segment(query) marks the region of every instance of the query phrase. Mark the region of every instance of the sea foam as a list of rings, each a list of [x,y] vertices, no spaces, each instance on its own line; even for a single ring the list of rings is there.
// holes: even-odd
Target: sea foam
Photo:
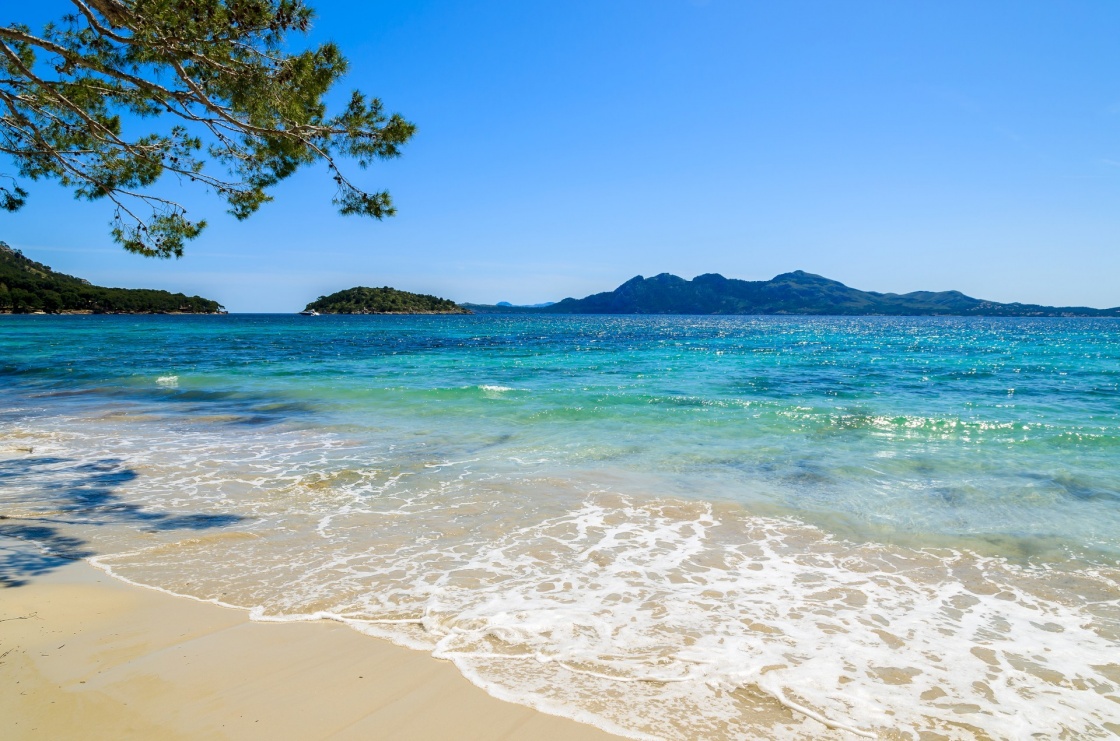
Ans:
[[[618,491],[546,466],[515,465],[482,457],[409,462],[399,451],[391,458],[333,436],[295,431],[235,435],[227,431],[188,432],[176,440],[107,435],[92,447],[67,422],[39,431],[54,460],[84,460],[82,470],[125,480],[120,499],[165,523],[209,506],[244,518],[214,530],[136,532],[109,512],[86,511],[92,531],[75,530],[98,544],[97,566],[129,581],[228,606],[246,607],[257,620],[331,619],[454,662],[469,679],[500,697],[577,718],[635,738],[821,738],[833,734],[908,739],[932,731],[950,738],[1048,736],[1106,737],[1113,729],[1117,698],[1116,571],[1100,567],[1065,570],[1034,568],[951,549],[931,550],[846,541],[794,518],[754,516],[738,507]],[[30,515],[51,502],[52,477],[65,478],[74,467],[48,462],[19,487],[17,514]],[[135,485],[120,473],[122,460],[147,472]]]

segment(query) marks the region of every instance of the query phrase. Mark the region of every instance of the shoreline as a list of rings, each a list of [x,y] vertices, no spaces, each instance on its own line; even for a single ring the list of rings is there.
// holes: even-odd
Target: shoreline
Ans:
[[[462,676],[452,664],[356,631],[335,621],[253,622],[244,610],[223,607],[128,583],[84,561],[70,561],[0,591],[0,682],[15,691],[0,693],[0,736],[7,738],[246,738],[541,739],[599,741],[617,738],[595,727],[494,698]],[[0,549],[15,555],[36,548],[32,543],[2,536]]]
[[[175,316],[198,315],[211,316],[228,315],[228,311],[199,312],[187,311],[111,311],[77,310],[44,311],[40,310],[27,312],[22,311],[0,310],[0,315],[15,316]]]

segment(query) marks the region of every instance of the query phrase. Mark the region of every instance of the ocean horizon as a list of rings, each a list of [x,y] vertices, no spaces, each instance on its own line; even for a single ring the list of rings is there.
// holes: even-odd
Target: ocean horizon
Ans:
[[[1120,728],[1120,323],[1113,319],[1031,318],[573,315],[323,316],[232,314],[223,316],[0,316],[0,533],[35,541],[49,554],[86,559],[124,581],[248,610],[255,621],[330,619],[452,662],[471,681],[494,695],[638,739],[1111,737]],[[12,583],[51,565],[0,560],[0,577]]]

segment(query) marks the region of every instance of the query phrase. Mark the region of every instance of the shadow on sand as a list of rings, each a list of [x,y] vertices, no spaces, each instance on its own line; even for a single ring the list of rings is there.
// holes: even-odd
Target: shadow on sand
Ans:
[[[124,524],[146,531],[199,530],[228,526],[244,520],[242,516],[223,514],[176,514],[154,511],[124,501],[117,491],[121,486],[137,479],[138,474],[118,459],[105,459],[92,462],[56,457],[40,456],[0,461],[0,506],[9,509],[12,504],[32,505],[32,512],[17,517],[0,511],[0,535],[31,542],[39,547],[8,547],[0,542],[0,588],[21,586],[29,578],[47,573],[70,561],[96,555],[88,542],[68,531],[72,528]]]

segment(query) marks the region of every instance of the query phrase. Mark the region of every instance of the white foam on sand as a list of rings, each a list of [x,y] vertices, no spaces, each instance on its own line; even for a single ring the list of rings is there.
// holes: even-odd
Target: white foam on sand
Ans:
[[[50,429],[21,431],[21,445],[52,451],[27,478],[10,478],[3,497],[11,515],[34,516],[57,503],[58,481],[77,489],[112,487],[114,502],[81,511],[72,532],[92,542],[99,567],[127,581],[250,611],[254,620],[333,619],[454,662],[470,680],[499,697],[571,717],[635,738],[913,738],[930,731],[951,738],[1104,738],[1119,731],[1118,570],[1104,567],[1032,568],[956,550],[925,550],[844,541],[794,519],[756,516],[731,506],[605,490],[591,477],[484,456],[432,458],[431,451],[375,451],[321,433],[209,429],[170,436],[133,422],[124,436],[103,420],[93,440],[70,419]],[[219,512],[245,518],[221,527],[192,527],[186,515]]]

